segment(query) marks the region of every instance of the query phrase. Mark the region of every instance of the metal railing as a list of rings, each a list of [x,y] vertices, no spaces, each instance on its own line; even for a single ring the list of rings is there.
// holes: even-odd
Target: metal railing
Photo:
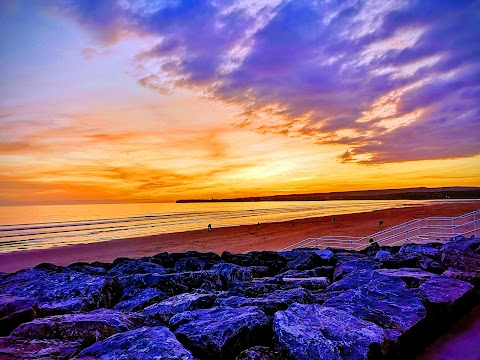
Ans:
[[[440,241],[441,242],[447,241],[452,238],[459,236],[469,237],[473,235],[476,237],[480,235],[480,209],[470,213],[456,217],[432,217],[412,220],[389,228],[368,236],[361,237],[345,236],[324,236],[317,238],[308,238],[286,247],[279,251],[286,251],[298,248],[310,247],[315,248],[324,248],[329,247],[356,250],[360,250],[368,246],[371,242],[375,242],[381,245],[387,245],[392,246],[407,243]]]

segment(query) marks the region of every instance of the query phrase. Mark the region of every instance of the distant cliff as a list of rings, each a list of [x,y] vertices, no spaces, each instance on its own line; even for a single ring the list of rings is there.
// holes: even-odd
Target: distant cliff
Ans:
[[[420,187],[418,188],[391,189],[356,191],[321,193],[277,195],[268,196],[222,199],[193,199],[177,200],[176,203],[209,202],[247,202],[270,201],[316,201],[339,200],[418,200],[441,199],[480,199],[480,187],[450,187],[430,188]]]

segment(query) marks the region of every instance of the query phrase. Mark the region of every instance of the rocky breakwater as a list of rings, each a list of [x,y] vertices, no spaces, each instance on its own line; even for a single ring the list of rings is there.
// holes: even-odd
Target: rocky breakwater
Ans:
[[[480,277],[480,238],[456,238],[445,244],[408,245],[382,248],[375,244],[362,251],[300,249],[287,252],[253,252],[245,254],[183,253],[163,253],[140,259],[121,258],[111,263],[78,263],[63,267],[46,264],[11,274],[0,274],[0,359],[265,359],[408,359],[447,329],[469,309],[479,303]]]

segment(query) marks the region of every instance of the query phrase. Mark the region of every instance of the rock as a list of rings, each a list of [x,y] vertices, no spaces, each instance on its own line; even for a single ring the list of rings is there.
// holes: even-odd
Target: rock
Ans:
[[[31,359],[69,359],[75,355],[81,348],[81,343],[74,341],[69,341],[53,339],[45,340],[36,340],[13,337],[0,337],[0,359],[7,360],[12,359],[20,359],[24,360]]]
[[[312,250],[313,252],[323,260],[329,262],[335,261],[334,260],[334,254],[331,250],[327,250],[326,249],[322,250]]]
[[[469,283],[451,278],[447,276],[434,276],[429,278],[418,287],[415,292],[421,298],[431,304],[445,304],[452,305],[472,291],[474,287]]]
[[[330,265],[330,260],[327,261],[322,258],[321,255],[317,255],[316,251],[320,250],[293,250],[291,251],[278,253],[290,261],[287,264],[284,269],[284,271],[289,270],[307,270],[315,268],[324,265]]]
[[[382,266],[375,261],[369,260],[354,260],[338,263],[335,269],[334,274],[334,279],[336,280],[340,279],[347,274],[357,271],[362,270],[371,270],[378,269]]]
[[[228,291],[230,295],[235,295],[247,297],[261,297],[265,295],[285,287],[289,288],[293,286],[287,285],[283,285],[278,280],[270,282],[271,281],[265,281],[265,278],[257,281],[247,282],[240,282],[236,281],[228,283]]]
[[[379,250],[375,255],[374,257],[375,259],[383,261],[384,260],[390,259],[392,255],[391,254],[389,251],[383,250]]]
[[[382,350],[386,341],[386,336],[384,330],[373,323],[359,319],[344,311],[318,305],[307,305],[293,304],[287,310],[277,312],[274,317],[273,326],[275,341],[277,349],[284,354],[285,358],[289,358],[301,360],[320,359],[382,359]]]
[[[146,288],[140,290],[137,294],[131,297],[124,299],[120,302],[115,305],[114,309],[119,310],[124,312],[139,311],[152,304],[158,302],[167,298],[168,296],[163,292],[155,288]]]
[[[215,296],[211,294],[187,293],[177,295],[164,300],[156,304],[150,306],[144,309],[143,315],[167,323],[172,316],[182,312],[212,307],[215,300]]]
[[[38,304],[40,316],[46,316],[54,314],[61,314],[79,311],[88,311],[104,307],[111,307],[117,302],[121,295],[121,286],[116,279],[107,277],[90,275],[70,269],[53,266],[50,264],[43,264],[33,269],[20,271],[10,275],[5,278],[0,285],[0,293],[21,297],[34,298]]]
[[[38,306],[35,300],[31,298],[26,298],[7,295],[0,295],[0,336],[4,336],[10,334],[16,327],[22,323],[31,321],[37,317],[38,310]]]
[[[280,270],[284,268],[288,261],[288,260],[279,253],[271,251],[264,251],[260,252],[250,252],[246,254],[232,254],[228,252],[222,253],[221,258],[226,262],[248,267],[253,266],[262,266],[267,267],[271,271],[266,275],[271,276],[276,275]]]
[[[480,254],[480,238],[472,238],[468,239],[464,237],[460,236],[455,239],[448,242],[441,247],[440,251],[443,253],[451,251],[456,251],[464,253]]]
[[[90,275],[98,275],[102,276],[106,275],[107,271],[107,269],[103,266],[97,266],[86,263],[77,263],[79,262],[69,265],[68,268],[70,269]]]
[[[378,251],[381,251],[381,248],[378,243],[374,242],[364,249],[360,251],[359,252],[368,256],[371,257],[375,256],[376,253],[378,253]]]
[[[100,358],[105,360],[152,359],[163,359],[168,360],[172,359],[191,360],[195,359],[189,350],[185,349],[172,332],[168,328],[161,326],[156,327],[145,327],[113,335],[104,340],[98,342],[90,347],[83,350],[76,359],[85,359]]]
[[[401,247],[398,253],[401,256],[409,254],[417,254],[430,257],[433,259],[440,259],[441,253],[438,247],[442,244],[438,243],[433,243],[429,244],[406,244]]]
[[[80,341],[83,346],[89,346],[97,341],[102,340],[116,333],[133,329],[134,325],[129,316],[119,311],[106,309],[101,309],[90,312],[64,315],[59,315],[43,318],[37,318],[31,322],[22,324],[13,331],[11,335],[31,339],[50,339],[71,340]]]
[[[323,266],[321,267],[317,267],[313,269],[309,270],[288,270],[285,272],[279,274],[274,278],[282,280],[285,277],[309,278],[314,277],[326,277],[331,280],[333,279],[334,267],[330,266]]]
[[[331,284],[327,277],[299,278],[285,277],[282,280],[288,283],[293,283],[295,286],[313,290],[324,289]]]
[[[334,289],[339,290],[350,288],[350,289],[336,296],[327,299],[323,305],[345,310],[358,317],[377,324],[386,329],[390,329],[387,333],[389,339],[395,340],[402,334],[416,332],[414,327],[422,321],[426,316],[426,310],[420,299],[410,290],[406,288],[406,284],[400,279],[395,277],[381,275],[375,272],[364,271],[359,273],[352,273],[337,283],[343,282],[343,284],[333,283],[328,289]]]
[[[268,347],[262,346],[256,346],[243,351],[236,357],[236,360],[281,360],[280,355],[276,352]]]
[[[203,309],[181,313],[171,318],[169,325],[176,336],[196,357],[210,359],[228,359],[233,358],[242,351],[255,345],[262,345],[268,342],[271,335],[266,315],[256,307],[246,307],[236,308],[219,306],[209,309]]]
[[[240,266],[238,265],[226,263],[221,263],[214,265],[210,270],[216,272],[223,278],[224,282],[230,282],[235,280],[246,281],[252,281],[253,278],[252,269],[251,267]]]
[[[210,270],[206,271],[200,271],[179,273],[159,275],[157,274],[152,274],[132,275],[121,280],[123,284],[125,284],[127,294],[135,293],[139,289],[150,287],[154,287],[164,292],[170,296],[176,295],[187,292],[192,292],[196,289],[204,289],[209,291],[222,290],[223,286],[222,280],[218,272]]]
[[[436,276],[435,274],[428,272],[424,270],[413,268],[403,268],[399,269],[379,269],[374,271],[377,273],[386,276],[391,276],[399,278],[403,280],[406,284],[408,288],[417,288],[420,284],[429,279]]]
[[[188,252],[183,255],[187,257],[183,257],[175,262],[174,268],[175,272],[197,271],[204,270],[209,270],[212,266],[221,261],[220,256],[212,252],[208,253]],[[172,257],[175,258],[175,256]]]
[[[108,275],[113,276],[122,276],[138,274],[165,274],[165,268],[162,266],[155,263],[145,261],[141,259],[118,259],[114,262],[115,266],[108,271]]]
[[[312,303],[314,299],[308,291],[300,288],[284,291],[280,290],[274,292],[265,297],[247,298],[239,296],[230,296],[222,298],[222,297],[217,298],[214,305],[217,306],[228,306],[236,308],[247,306],[255,306],[265,313],[269,319],[272,319],[274,314],[279,310],[285,310],[290,305],[294,303],[303,303],[308,304]]]

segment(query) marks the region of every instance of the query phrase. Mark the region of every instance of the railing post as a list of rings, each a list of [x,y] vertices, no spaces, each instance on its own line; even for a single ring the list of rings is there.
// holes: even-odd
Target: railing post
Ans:
[[[440,240],[443,241],[443,219],[440,219],[440,223],[441,235]]]
[[[474,235],[476,239],[477,236],[477,225],[476,220],[477,222],[476,217],[476,213],[475,211],[473,215],[474,217]]]

